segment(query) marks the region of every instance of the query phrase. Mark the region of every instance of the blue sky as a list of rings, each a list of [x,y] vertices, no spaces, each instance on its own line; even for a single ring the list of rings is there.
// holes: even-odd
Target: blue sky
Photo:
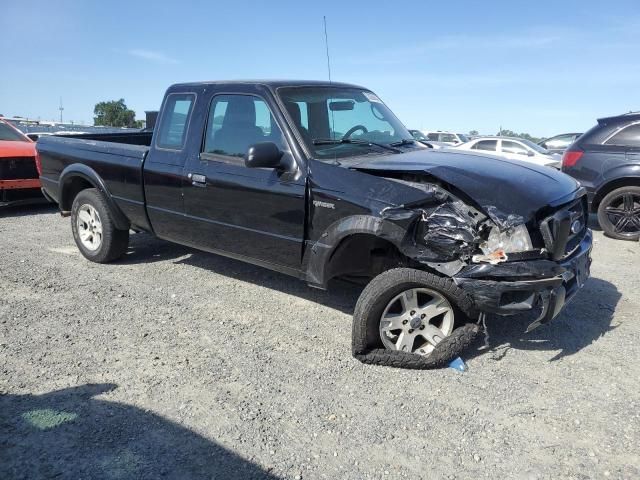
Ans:
[[[259,78],[327,79],[322,16],[327,15],[333,80],[358,83],[374,90],[408,127],[494,133],[501,127],[544,137],[567,131],[583,131],[595,123],[596,117],[640,109],[640,3],[633,1],[489,1],[427,2],[423,1],[383,2],[336,1],[310,2],[221,2],[184,0],[180,2],[36,0],[3,2],[0,14],[0,114],[57,119],[59,98],[63,98],[65,120],[92,121],[93,105],[99,101],[122,98],[143,118],[145,110],[157,109],[167,86],[175,82],[222,79]]]

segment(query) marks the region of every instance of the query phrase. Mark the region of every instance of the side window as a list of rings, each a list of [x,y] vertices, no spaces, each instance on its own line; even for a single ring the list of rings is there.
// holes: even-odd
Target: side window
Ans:
[[[255,143],[269,141],[274,143],[283,151],[287,150],[283,135],[264,100],[254,96],[236,94],[234,95],[220,95],[214,96],[210,107],[204,144],[203,153],[207,153],[229,157],[225,159],[234,163],[243,163],[243,159],[249,147]]]
[[[558,149],[562,148],[566,148],[578,137],[575,135],[559,135],[556,137],[554,137],[547,140],[541,145],[544,148],[553,148]]]
[[[436,133],[429,133],[427,136],[428,139],[432,141],[438,141],[439,137],[440,136]]]
[[[441,141],[444,142],[450,142],[457,143],[458,141],[455,135],[446,133],[445,134],[441,134]]]
[[[528,150],[523,146],[516,142],[509,141],[505,140],[502,140],[502,153],[510,153],[524,155],[528,155]]]
[[[604,144],[611,145],[627,146],[636,147],[640,147],[640,124],[635,124],[626,127],[614,135],[609,139]]]
[[[497,140],[481,140],[483,141],[479,141],[470,148],[483,151],[491,151],[495,152],[497,148]]]
[[[559,149],[568,147],[570,143],[572,143],[576,135],[561,135],[548,140],[544,142],[543,147],[550,149]]]
[[[180,150],[184,147],[189,121],[195,98],[195,94],[170,94],[165,103],[161,123],[159,127],[158,139],[156,143],[156,147],[175,150]]]

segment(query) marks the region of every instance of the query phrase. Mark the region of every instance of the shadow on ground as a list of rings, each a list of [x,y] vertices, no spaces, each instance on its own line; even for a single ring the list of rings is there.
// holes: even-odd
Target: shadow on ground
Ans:
[[[57,206],[47,202],[44,199],[33,204],[25,205],[18,205],[0,206],[0,218],[6,218],[26,216],[34,215],[55,213],[58,212]]]
[[[188,247],[162,240],[148,233],[130,233],[129,247],[124,257],[123,257],[113,264],[132,265],[144,263],[151,263],[161,261],[170,260],[190,254],[202,254],[202,252]]]
[[[615,308],[621,295],[613,284],[598,278],[590,278],[585,286],[565,308],[558,318],[528,334],[524,333],[528,325],[535,319],[537,312],[523,315],[504,317],[493,315],[487,321],[490,336],[489,344],[493,357],[499,359],[511,348],[526,350],[561,350],[551,361],[576,353],[616,327],[611,325]],[[351,315],[362,287],[344,282],[334,282],[326,292],[308,287],[306,283],[286,275],[236,260],[169,243],[145,234],[132,235],[132,247],[126,257],[120,263],[127,264],[172,259],[177,263],[197,267],[241,281],[278,291],[326,306]],[[484,354],[487,350],[468,350],[463,356],[467,359]]]
[[[0,395],[0,478],[7,480],[51,478],[62,479],[154,479],[158,478],[183,479],[274,479],[278,478],[212,441],[159,416],[128,405],[92,398],[117,387],[112,384],[90,384],[38,395]]]
[[[331,284],[328,291],[311,288],[305,282],[290,276],[237,260],[222,256],[200,251],[161,240],[147,234],[131,234],[130,247],[125,257],[116,263],[126,265],[172,260],[176,263],[200,268],[226,276],[233,279],[296,296],[300,298],[321,304],[345,313],[351,314],[354,310],[357,299],[363,287],[342,281],[336,281]]]
[[[616,306],[622,296],[615,286],[609,282],[596,278],[590,278],[582,289],[565,308],[558,317],[548,324],[541,326],[529,333],[524,333],[527,327],[535,318],[537,312],[524,315],[503,317],[494,315],[489,317],[486,321],[489,333],[489,349],[479,349],[466,352],[463,356],[466,360],[490,352],[494,360],[501,360],[509,349],[544,351],[561,350],[548,361],[554,361],[577,353],[617,327],[619,325],[611,325]]]

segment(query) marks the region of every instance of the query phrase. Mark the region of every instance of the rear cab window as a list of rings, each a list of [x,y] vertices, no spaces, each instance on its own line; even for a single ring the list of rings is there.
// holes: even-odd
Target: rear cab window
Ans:
[[[164,108],[161,121],[158,130],[158,136],[156,142],[156,147],[161,149],[180,150],[184,148],[185,143],[192,110],[195,100],[195,94],[189,93],[177,93],[168,95]]]

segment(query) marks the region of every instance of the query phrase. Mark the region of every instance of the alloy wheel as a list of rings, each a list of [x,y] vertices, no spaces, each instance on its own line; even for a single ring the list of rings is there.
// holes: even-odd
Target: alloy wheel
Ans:
[[[448,300],[441,294],[433,290],[425,288],[413,288],[404,291],[393,298],[387,305],[381,317],[379,331],[382,342],[387,349],[422,355],[429,355],[438,343],[452,333],[454,325],[454,310]]]
[[[102,237],[103,233],[102,224],[100,217],[96,209],[92,205],[84,204],[78,209],[77,222],[77,231],[83,246],[91,251],[96,251],[102,243]]]
[[[640,195],[629,192],[622,192],[621,194],[613,198],[605,208],[605,213],[615,232],[620,235],[632,237],[640,234]]]

